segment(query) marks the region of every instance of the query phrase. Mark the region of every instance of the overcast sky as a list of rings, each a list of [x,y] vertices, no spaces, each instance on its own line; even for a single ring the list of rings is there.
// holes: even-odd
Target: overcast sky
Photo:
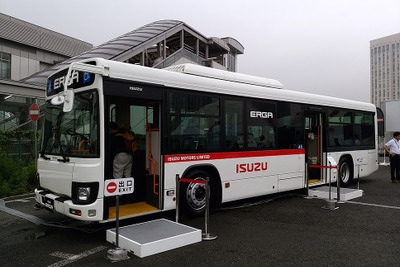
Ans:
[[[28,0],[0,0],[0,12],[87,42],[98,45],[144,25],[162,19],[174,19],[182,21],[207,37],[232,37],[239,41],[245,48],[244,54],[238,56],[238,72],[276,79],[283,83],[286,89],[322,94],[370,102],[369,69],[369,41],[400,32],[400,0],[394,0],[227,0],[204,0],[200,1],[182,0],[154,0],[150,1],[136,0],[71,0],[67,1],[45,0],[36,1]]]

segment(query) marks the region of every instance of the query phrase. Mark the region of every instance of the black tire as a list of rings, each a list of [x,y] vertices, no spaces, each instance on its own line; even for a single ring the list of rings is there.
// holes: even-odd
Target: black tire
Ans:
[[[339,161],[338,170],[338,174],[340,179],[340,185],[342,186],[346,186],[352,181],[353,177],[353,169],[350,160],[347,158],[343,158]]]
[[[206,189],[204,184],[192,183],[188,183],[184,182],[186,183],[181,183],[180,198],[180,203],[184,213],[190,217],[196,217],[200,216],[204,214],[205,210]],[[207,177],[211,178],[208,172],[201,170],[194,170],[187,174],[185,178],[196,180],[201,180],[205,181]],[[213,184],[214,183],[210,182],[210,199],[212,198],[213,192]]]

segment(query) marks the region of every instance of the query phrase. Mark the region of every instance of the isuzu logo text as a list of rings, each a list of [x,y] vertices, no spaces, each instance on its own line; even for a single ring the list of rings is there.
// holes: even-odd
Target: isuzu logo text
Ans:
[[[142,92],[143,90],[143,88],[139,87],[130,86],[129,89],[129,90],[134,91]]]
[[[267,162],[258,162],[256,163],[248,163],[236,164],[236,173],[240,173],[255,172],[266,171],[267,169]]]
[[[254,111],[253,111],[250,111],[250,117],[255,118],[264,118],[266,119],[273,118],[273,113],[271,112]]]

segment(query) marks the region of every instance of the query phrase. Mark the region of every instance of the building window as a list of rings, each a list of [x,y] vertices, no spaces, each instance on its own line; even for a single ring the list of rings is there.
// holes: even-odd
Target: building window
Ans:
[[[228,54],[227,57],[227,70],[229,71],[236,72],[236,59],[234,55]]]
[[[4,53],[0,52],[0,78],[3,79],[11,79],[11,54]]]

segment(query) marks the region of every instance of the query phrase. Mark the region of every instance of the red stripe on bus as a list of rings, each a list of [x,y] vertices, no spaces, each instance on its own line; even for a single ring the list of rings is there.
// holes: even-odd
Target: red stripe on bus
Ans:
[[[305,149],[292,149],[288,150],[280,150],[258,151],[236,152],[214,153],[189,154],[170,155],[164,156],[164,163],[183,162],[193,161],[214,160],[226,159],[241,158],[247,158],[273,156],[281,156],[290,155],[305,154]]]

